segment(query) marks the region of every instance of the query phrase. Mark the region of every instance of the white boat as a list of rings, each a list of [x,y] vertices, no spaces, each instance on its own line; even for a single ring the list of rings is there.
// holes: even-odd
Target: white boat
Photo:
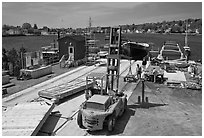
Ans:
[[[178,44],[179,43],[177,43],[174,41],[168,41],[164,42],[164,43],[161,50],[160,51],[160,52],[157,58],[160,60],[173,60],[184,59],[184,56]]]

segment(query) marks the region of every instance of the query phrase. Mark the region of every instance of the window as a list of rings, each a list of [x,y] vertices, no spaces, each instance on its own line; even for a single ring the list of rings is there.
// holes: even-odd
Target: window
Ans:
[[[100,103],[91,102],[87,102],[86,105],[87,108],[89,109],[93,109],[98,110],[105,111],[105,105],[104,105]]]

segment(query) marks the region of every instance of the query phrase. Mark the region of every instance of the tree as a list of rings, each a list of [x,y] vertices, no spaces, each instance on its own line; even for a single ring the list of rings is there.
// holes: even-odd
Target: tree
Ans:
[[[32,27],[30,23],[24,23],[22,26],[23,29],[31,29]]]
[[[19,66],[20,68],[24,68],[25,66],[25,62],[26,62],[24,57],[24,53],[26,53],[27,52],[25,48],[22,46],[20,49],[19,53],[20,57],[20,62]]]
[[[5,48],[3,48],[2,51],[2,69],[8,70],[9,69],[8,64],[8,59],[7,52]]]
[[[4,24],[2,27],[3,30],[9,30],[10,29],[8,25]]]
[[[15,67],[16,64],[19,59],[18,53],[17,52],[15,48],[14,48],[8,51],[8,59],[10,63],[11,63],[13,67]],[[13,68],[12,72],[14,72],[14,68]]]
[[[2,55],[6,55],[7,52],[5,48],[2,48]]]
[[[23,52],[21,53],[26,53],[26,49],[22,46],[20,49],[20,53]]]
[[[16,27],[12,26],[4,24],[2,27],[2,30],[6,30],[7,32],[7,30],[15,28]]]
[[[178,24],[181,28],[183,24],[183,21],[179,20]]]
[[[171,32],[174,33],[180,33],[181,32],[181,28],[177,25],[173,25],[175,26],[172,26],[172,28]]]
[[[33,28],[35,29],[39,29],[38,28],[36,24],[35,23]]]

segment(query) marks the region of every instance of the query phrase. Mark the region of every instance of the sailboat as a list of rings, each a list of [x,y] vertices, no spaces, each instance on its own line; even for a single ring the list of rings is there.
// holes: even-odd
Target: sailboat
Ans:
[[[188,24],[186,20],[186,29],[185,42],[185,46],[183,47],[185,52],[184,53],[187,60],[188,62],[191,52],[189,45],[188,47],[188,43],[187,39],[188,41],[187,35],[188,37],[188,28],[187,30]]]

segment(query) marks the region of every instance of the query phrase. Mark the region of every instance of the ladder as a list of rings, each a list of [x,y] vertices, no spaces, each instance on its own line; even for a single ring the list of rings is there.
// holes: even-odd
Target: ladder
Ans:
[[[120,60],[121,56],[120,57],[121,49],[121,28],[119,27],[112,27],[110,31],[110,38],[109,55],[107,57],[107,66],[106,83],[106,88],[107,92],[112,91],[116,93],[116,94],[118,93],[119,81],[120,64]],[[115,84],[114,86],[114,82],[116,82],[116,86]],[[115,88],[113,87],[115,86]]]

